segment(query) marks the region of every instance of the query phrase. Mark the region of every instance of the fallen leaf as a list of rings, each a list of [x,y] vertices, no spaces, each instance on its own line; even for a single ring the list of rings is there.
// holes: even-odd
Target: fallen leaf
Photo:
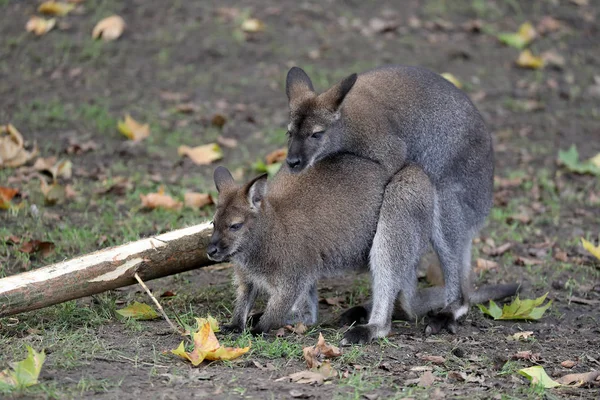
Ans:
[[[522,51],[516,61],[516,65],[522,68],[535,69],[541,69],[545,64],[544,58],[540,57],[534,56],[530,50],[526,49],[527,50]]]
[[[524,376],[531,381],[532,385],[539,385],[545,388],[551,388],[561,386],[561,384],[553,380],[549,377],[545,371],[542,366],[532,366],[534,367],[525,368],[517,371],[518,373]]]
[[[430,362],[434,364],[442,364],[446,362],[445,358],[441,356],[429,355],[421,355],[419,358],[422,360]]]
[[[219,145],[215,143],[211,143],[209,144],[192,148],[188,146],[183,145],[178,148],[178,154],[181,156],[188,156],[195,164],[200,165],[208,165],[215,161],[222,159],[223,156],[222,151]]]
[[[512,335],[511,338],[515,340],[525,340],[532,336],[534,332],[532,331],[521,331],[523,332],[518,332]]]
[[[31,241],[24,242],[20,245],[19,251],[29,254],[34,254],[39,253],[43,258],[47,258],[49,256],[54,252],[55,248],[55,244],[52,242],[36,240],[29,240]]]
[[[586,250],[591,254],[597,259],[600,260],[600,244],[597,246],[595,246],[590,242],[583,238],[581,238],[581,241],[584,248]]]
[[[443,73],[440,75],[457,87],[457,88],[462,89],[463,85],[462,84],[453,74],[449,73]]]
[[[118,121],[118,130],[129,139],[137,142],[149,137],[150,133],[150,129],[149,124],[141,124],[135,120],[127,113],[123,121]]]
[[[208,205],[214,204],[214,200],[210,194],[198,193],[192,192],[188,192],[184,194],[184,205],[191,208],[201,208]]]
[[[197,112],[199,110],[199,106],[197,104],[191,103],[183,103],[176,106],[175,107],[176,111],[180,113],[189,114]]]
[[[37,171],[44,172],[48,172],[55,182],[59,177],[66,179],[70,179],[72,176],[72,162],[69,160],[61,160],[57,162],[55,157],[49,157],[45,159],[43,158],[38,158],[32,167]]]
[[[483,272],[483,271],[487,271],[498,268],[498,263],[493,261],[484,259],[479,257],[476,261],[476,265],[474,269],[475,273],[479,274]]]
[[[501,42],[515,48],[522,49],[528,45],[537,35],[535,29],[530,22],[526,22],[521,25],[517,33],[500,33],[497,37]]]
[[[138,320],[150,320],[154,319],[159,318],[158,313],[150,306],[146,304],[142,303],[136,302],[124,308],[115,311],[121,316]]]
[[[315,346],[310,346],[303,348],[303,354],[306,362],[309,369],[320,366],[325,358],[331,358],[340,356],[341,352],[339,348],[335,346],[326,343],[322,333],[320,333],[318,341]]]
[[[12,364],[12,370],[5,370],[0,373],[0,390],[4,384],[10,388],[14,388],[18,390],[23,390],[24,388],[32,386],[38,383],[38,378],[45,360],[45,355],[44,351],[39,353],[29,346],[26,346],[29,355],[23,360]]]
[[[564,376],[557,379],[557,382],[564,385],[570,385],[574,383],[576,387],[581,386],[587,383],[591,383],[595,381],[600,375],[600,371],[589,371],[591,372],[583,373],[569,374]]]
[[[203,324],[209,323],[211,328],[213,332],[220,332],[220,327],[218,322],[216,318],[215,318],[210,315],[209,315],[205,318],[195,318],[196,320],[198,329],[201,329],[199,328],[205,325]]]
[[[520,187],[524,180],[524,178],[522,177],[507,178],[503,178],[495,176],[494,179],[494,184],[500,188],[504,189],[507,188],[513,188]]]
[[[584,161],[580,161],[578,151],[574,143],[569,149],[565,151],[559,149],[558,158],[559,163],[565,167],[570,171],[580,174],[590,174],[600,176],[600,167],[590,160]]]
[[[432,372],[430,371],[425,371],[421,377],[420,377],[418,382],[418,386],[424,387],[428,387],[432,385],[434,383],[436,379]]]
[[[124,177],[117,176],[108,181],[106,180],[101,183],[105,186],[102,188],[100,188],[95,191],[96,194],[109,194],[124,195],[125,193],[133,188],[133,184],[128,178]]]
[[[55,182],[50,185],[43,179],[40,179],[40,190],[44,197],[46,204],[51,205],[63,202],[66,198],[66,192],[65,187],[56,182]]]
[[[570,360],[566,360],[562,362],[561,361],[561,366],[569,369],[574,367],[578,363],[575,361]]]
[[[252,33],[263,32],[265,29],[265,25],[263,22],[258,19],[254,18],[251,18],[244,20],[241,25],[242,32],[243,31],[248,33]]]
[[[142,206],[149,209],[162,208],[174,210],[178,210],[182,208],[182,203],[172,198],[171,196],[164,194],[164,189],[162,186],[157,193],[150,193],[146,195],[140,193],[140,197],[142,204]]]
[[[301,322],[297,322],[294,326],[290,325],[286,325],[285,328],[291,332],[300,335],[304,334],[308,329],[306,325]]]
[[[558,68],[556,69],[561,69],[565,64],[565,58],[561,55],[559,54],[555,51],[549,50],[551,51],[546,51],[542,53],[540,57],[544,61],[544,65],[552,66]]]
[[[598,153],[598,154],[588,160],[591,163],[596,166],[600,168],[600,153]]]
[[[538,362],[541,358],[541,354],[539,353],[532,353],[532,351],[528,350],[526,351],[520,351],[516,353],[512,356],[512,359],[517,359],[529,361],[534,362]]]
[[[13,197],[19,193],[19,190],[6,187],[0,187],[0,209],[7,209],[11,208],[11,204],[10,203]]]
[[[567,262],[568,260],[568,254],[564,251],[556,251],[553,256],[555,260],[563,262]]]
[[[277,369],[277,367],[271,363],[267,363],[264,365],[257,361],[253,361],[253,364],[259,369],[265,371],[276,371]]]
[[[93,27],[92,38],[95,39],[102,38],[102,40],[107,41],[112,41],[118,39],[122,34],[126,26],[125,22],[123,18],[117,15],[114,15],[109,17],[105,18],[98,22],[94,28]]]
[[[544,263],[544,261],[542,260],[520,256],[516,258],[515,263],[516,265],[527,266],[536,265],[540,265]]]
[[[544,34],[557,31],[562,28],[562,23],[558,20],[550,16],[544,16],[537,25],[537,30],[540,34]]]
[[[226,119],[222,114],[216,114],[212,117],[211,122],[211,124],[219,128],[222,128],[225,124],[227,120]]]
[[[10,167],[12,168],[22,166],[37,155],[37,149],[36,147],[30,152],[24,149],[24,141],[22,136],[18,130],[11,124],[0,126],[0,168],[5,167]]]
[[[234,148],[238,146],[238,142],[236,139],[232,138],[228,138],[221,136],[220,135],[217,139],[217,143],[225,147],[230,148]]]
[[[53,18],[49,19],[45,19],[37,16],[32,16],[26,24],[25,28],[27,32],[33,32],[35,35],[40,36],[44,35],[54,28],[57,20]]]
[[[308,371],[302,371],[290,374],[290,375],[279,378],[275,380],[275,382],[288,381],[304,384],[316,385],[318,386],[323,384],[326,378],[322,374],[315,372],[306,370]]]
[[[66,15],[75,8],[76,5],[63,2],[51,1],[46,1],[39,5],[38,11],[43,14],[49,15],[62,16]]]
[[[194,348],[192,352],[185,351],[184,342],[182,341],[177,349],[171,351],[172,353],[190,361],[193,366],[197,366],[205,360],[213,361],[218,360],[231,360],[239,357],[249,351],[250,346],[241,348],[222,347],[218,341],[211,326],[211,322],[207,321],[199,326],[197,331],[192,334]]]
[[[273,151],[267,155],[265,157],[265,161],[267,165],[271,165],[277,163],[279,163],[284,162],[287,156],[287,148],[282,148]]]
[[[448,373],[448,378],[455,379],[455,380],[470,383],[483,383],[486,379],[482,376],[478,376],[474,374],[468,374],[462,371],[451,371],[449,372]]]
[[[331,298],[327,298],[321,299],[321,302],[331,306],[338,306],[345,302],[345,298],[343,297],[329,297]]]
[[[81,154],[89,152],[94,150],[98,148],[98,144],[92,140],[89,140],[83,143],[80,143],[75,139],[70,138],[69,141],[69,145],[65,151],[68,154]]]
[[[160,296],[161,298],[165,298],[174,297],[177,295],[172,291],[164,291]]]
[[[552,305],[552,300],[542,306],[541,305],[545,300],[548,294],[548,293],[536,299],[526,299],[522,300],[517,296],[513,302],[509,304],[505,304],[501,310],[497,304],[494,301],[490,300],[488,308],[480,304],[478,304],[479,309],[485,314],[492,316],[496,320],[537,320],[541,318],[546,310]]]

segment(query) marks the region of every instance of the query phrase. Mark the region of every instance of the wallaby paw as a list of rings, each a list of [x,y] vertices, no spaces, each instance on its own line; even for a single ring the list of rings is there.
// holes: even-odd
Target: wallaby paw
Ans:
[[[458,330],[458,324],[452,312],[446,312],[443,310],[436,313],[429,313],[429,320],[428,324],[425,329],[425,335],[427,336],[434,335],[440,333],[443,329],[447,330],[450,334],[456,334]]]
[[[369,313],[367,309],[363,306],[356,306],[347,310],[341,314],[339,322],[341,326],[347,325],[360,324],[364,324],[368,321]]]
[[[343,338],[340,343],[341,346],[348,346],[354,344],[366,344],[370,342],[372,338],[371,331],[369,327],[365,325],[360,325],[352,328],[345,333]]]
[[[221,332],[226,334],[229,333],[239,333],[243,332],[244,329],[238,325],[236,324],[224,324],[226,325],[221,325],[220,330]]]

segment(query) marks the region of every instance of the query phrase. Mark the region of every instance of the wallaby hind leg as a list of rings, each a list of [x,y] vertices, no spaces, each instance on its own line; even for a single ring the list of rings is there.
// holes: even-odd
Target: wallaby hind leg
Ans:
[[[418,166],[408,166],[397,173],[386,189],[375,236],[370,253],[370,267],[373,285],[373,304],[368,323],[364,325],[357,325],[346,332],[341,344],[367,343],[374,338],[386,336],[391,328],[391,318],[397,296],[400,292],[403,299],[413,299],[416,291],[417,281],[416,271],[421,257],[427,249],[430,236],[433,212],[433,189],[426,175]]]

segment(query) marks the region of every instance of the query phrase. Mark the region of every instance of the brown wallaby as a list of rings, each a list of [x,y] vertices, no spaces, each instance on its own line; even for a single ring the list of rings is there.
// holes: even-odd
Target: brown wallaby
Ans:
[[[286,91],[289,100],[290,116],[287,164],[293,173],[303,173],[323,158],[338,154],[351,154],[373,161],[382,166],[389,179],[408,164],[419,165],[432,183],[432,227],[431,243],[440,260],[445,282],[444,309],[438,312],[439,322],[427,328],[432,334],[445,326],[453,331],[456,319],[466,314],[470,300],[471,241],[483,224],[492,204],[493,174],[493,153],[491,137],[480,114],[465,94],[441,76],[423,68],[403,66],[388,66],[349,76],[320,95],[315,92],[311,81],[304,71],[294,66],[287,74]],[[404,288],[402,282],[391,280],[386,271],[379,271],[372,263],[373,287],[373,305],[368,324],[354,328],[345,335],[348,342],[367,342],[385,331],[393,301]],[[382,232],[378,226],[378,234],[394,239],[398,245],[412,236],[412,230],[419,231],[421,222],[417,222],[412,226],[397,227],[380,218],[379,224],[390,231]],[[371,260],[387,256],[378,253],[377,236],[371,252]],[[398,212],[403,212],[406,207],[399,198],[397,206]],[[404,259],[412,266],[417,261]]]
[[[240,331],[245,328],[248,315],[260,290],[269,295],[266,308],[252,332],[258,334],[297,320],[312,325],[317,319],[316,282],[320,277],[346,273],[352,269],[366,267],[370,262],[372,270],[382,271],[374,277],[376,287],[383,287],[399,280],[402,286],[401,304],[410,316],[421,315],[444,304],[444,297],[434,290],[416,292],[418,260],[427,248],[432,232],[434,188],[420,167],[408,165],[389,180],[385,169],[375,162],[349,154],[341,154],[319,160],[312,168],[300,174],[293,174],[285,167],[268,183],[264,174],[244,185],[237,185],[227,169],[218,166],[213,177],[219,194],[214,221],[214,230],[207,253],[215,261],[232,260],[235,264],[238,293],[231,324],[223,327],[224,331]],[[387,335],[391,326],[391,313],[377,336]],[[407,234],[398,241],[399,229]]]

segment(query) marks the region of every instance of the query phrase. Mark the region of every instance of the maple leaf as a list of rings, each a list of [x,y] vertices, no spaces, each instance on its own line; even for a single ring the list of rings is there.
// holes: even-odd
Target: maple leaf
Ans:
[[[52,18],[50,19],[46,19],[36,16],[32,16],[26,24],[25,28],[27,32],[33,32],[36,36],[41,36],[47,33],[53,29],[56,23],[56,19]]]
[[[539,320],[547,309],[552,305],[552,300],[543,306],[539,307],[545,300],[548,293],[546,294],[536,299],[526,299],[522,300],[517,296],[515,300],[511,303],[506,305],[501,309],[494,301],[490,300],[488,308],[480,304],[478,304],[479,309],[485,314],[492,316],[496,320]]]
[[[37,155],[37,146],[31,152],[24,149],[24,141],[21,133],[11,124],[3,126],[0,126],[0,168],[5,167],[10,167],[12,168],[22,166]]]
[[[121,36],[126,26],[125,22],[123,18],[117,15],[114,15],[103,19],[97,23],[93,29],[92,34],[93,39],[101,38],[105,41],[111,41],[115,40]]]
[[[19,190],[6,187],[0,187],[0,209],[7,209],[11,208],[11,204],[10,203],[13,197],[19,193]]]
[[[219,145],[215,143],[210,143],[210,144],[194,147],[192,148],[188,146],[183,145],[178,148],[178,154],[182,156],[188,156],[195,164],[200,165],[208,165],[215,161],[220,160],[223,156],[222,151]]]
[[[45,360],[45,354],[43,350],[40,354],[30,346],[26,346],[29,355],[23,360],[12,364],[12,370],[5,370],[0,373],[0,391],[4,385],[9,389],[14,388],[20,390],[38,383],[38,378]]]
[[[322,334],[320,332],[317,344],[314,346],[310,346],[303,348],[303,354],[308,368],[319,367],[323,362],[323,358],[331,358],[340,356],[341,352],[339,348],[335,346],[326,343],[326,342]]]
[[[69,4],[64,2],[50,1],[45,1],[38,7],[38,11],[43,14],[49,15],[62,16],[66,15],[70,12],[75,8],[75,4]]]
[[[118,121],[118,130],[129,139],[137,142],[149,137],[150,133],[150,129],[149,124],[142,124],[133,119],[128,113],[123,121]]]
[[[162,186],[157,193],[150,193],[146,195],[140,193],[140,197],[142,204],[142,206],[149,209],[162,208],[174,210],[178,210],[182,208],[182,203],[172,198],[171,196],[164,194],[164,189]]]
[[[198,331],[192,334],[194,348],[192,352],[186,352],[183,340],[180,344],[177,349],[171,350],[171,353],[190,361],[193,366],[197,366],[205,360],[213,361],[218,360],[231,360],[239,357],[249,351],[250,346],[242,348],[222,347],[218,341],[211,326],[211,322],[208,320],[201,324],[200,323],[202,319],[198,319],[199,324]]]

